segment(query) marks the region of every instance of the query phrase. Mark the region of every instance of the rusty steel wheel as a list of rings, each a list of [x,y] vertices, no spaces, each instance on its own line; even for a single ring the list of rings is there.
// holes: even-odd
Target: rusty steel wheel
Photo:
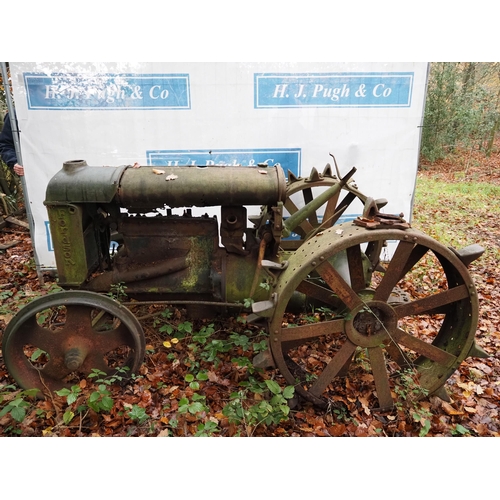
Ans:
[[[283,240],[283,248],[294,250],[317,231],[326,229],[339,222],[348,208],[356,205],[360,215],[367,197],[358,190],[354,181],[349,181],[336,195],[311,215],[294,230],[297,236],[294,240]],[[284,205],[285,210],[284,217],[292,215],[328,188],[339,183],[339,178],[333,174],[331,167],[328,163],[321,174],[314,167],[307,178],[297,177],[288,171],[288,179],[286,191],[286,199]]]
[[[400,376],[409,370],[423,394],[442,393],[444,384],[467,355],[472,354],[478,318],[478,301],[475,288],[465,265],[457,253],[416,230],[382,229],[372,230],[348,223],[336,226],[305,242],[290,259],[288,267],[280,276],[276,289],[277,304],[269,323],[271,353],[275,362],[289,384],[295,385],[297,394],[318,405],[324,405],[335,396],[336,391],[345,388],[345,377],[374,385],[380,409],[391,409],[396,392],[395,388]],[[298,325],[288,323],[297,320],[286,313],[288,301],[303,295],[302,303],[315,303],[315,314],[304,315]],[[381,248],[386,241],[394,251],[391,262],[384,262],[384,249],[379,262],[372,254],[368,259],[366,253],[369,249]]]
[[[26,389],[37,388],[43,392],[47,390],[54,391],[68,386],[91,373],[94,368],[110,375],[120,368],[129,367],[131,373],[137,371],[143,360],[145,348],[144,334],[141,326],[133,314],[123,306],[109,297],[86,291],[66,291],[52,294],[36,299],[20,310],[9,323],[3,336],[2,348],[5,364],[10,374],[21,387]]]

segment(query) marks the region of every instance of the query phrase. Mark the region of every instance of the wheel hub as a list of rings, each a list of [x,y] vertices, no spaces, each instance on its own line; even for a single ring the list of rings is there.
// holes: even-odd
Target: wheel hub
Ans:
[[[346,333],[349,339],[356,345],[363,347],[377,347],[384,343],[390,336],[390,332],[396,327],[397,323],[396,315],[392,307],[383,302],[377,301],[370,301],[360,306],[351,312],[350,316],[350,320],[346,322]]]
[[[83,363],[88,353],[88,349],[86,348],[83,349],[78,347],[73,347],[75,348],[68,349],[65,353],[64,359],[64,363],[67,368],[73,372],[74,371],[78,370]]]

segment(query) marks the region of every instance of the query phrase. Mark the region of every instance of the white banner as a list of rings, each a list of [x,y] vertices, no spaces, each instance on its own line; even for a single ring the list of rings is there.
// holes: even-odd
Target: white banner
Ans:
[[[388,198],[385,213],[403,213],[410,220],[416,177],[427,80],[427,63],[10,63],[28,195],[34,220],[33,241],[40,269],[55,269],[55,263],[44,202],[47,183],[67,160],[86,160],[90,166],[147,165],[255,165],[262,162],[279,163],[296,175],[307,176],[314,166],[321,172],[333,153],[343,176],[354,166],[358,169],[354,177],[361,192],[374,198]],[[362,207],[353,205],[346,218],[359,216]]]

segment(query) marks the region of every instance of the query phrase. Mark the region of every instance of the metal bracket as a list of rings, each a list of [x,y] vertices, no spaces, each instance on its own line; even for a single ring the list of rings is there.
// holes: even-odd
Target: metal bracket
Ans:
[[[268,260],[262,260],[261,263],[262,267],[271,270],[285,270],[288,266],[288,261],[284,261],[280,263],[278,263]]]
[[[372,217],[368,218],[362,216],[357,218],[353,221],[356,225],[365,227],[368,229],[399,229],[403,230],[407,229],[412,226],[404,220],[402,216],[387,214],[383,214],[379,212],[375,212]]]
[[[276,306],[278,299],[278,293],[273,293],[270,300],[259,301],[252,304],[252,312],[261,316],[266,317],[271,316],[273,311]]]

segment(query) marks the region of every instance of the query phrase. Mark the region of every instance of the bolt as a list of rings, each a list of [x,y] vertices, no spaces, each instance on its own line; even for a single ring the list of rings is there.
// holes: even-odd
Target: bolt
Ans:
[[[69,370],[74,371],[78,369],[83,363],[87,354],[78,348],[72,348],[66,352],[64,361],[66,366]]]

